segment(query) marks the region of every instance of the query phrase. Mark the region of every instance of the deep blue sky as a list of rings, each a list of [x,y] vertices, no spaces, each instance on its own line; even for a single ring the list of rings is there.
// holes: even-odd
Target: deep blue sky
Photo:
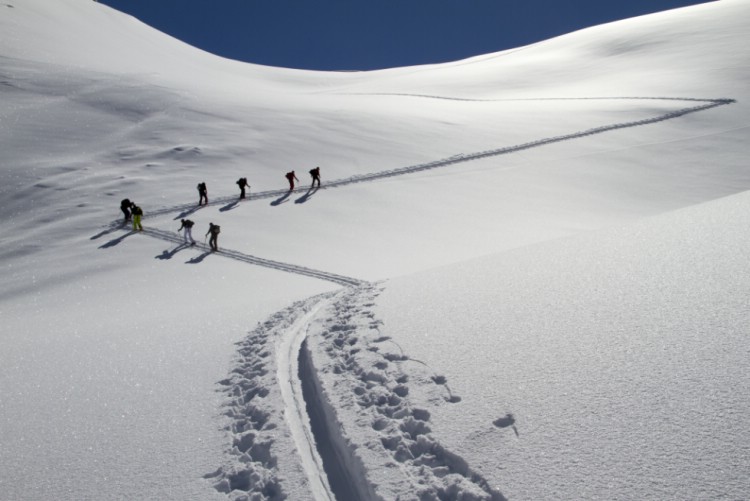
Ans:
[[[703,3],[707,0],[318,0],[99,0],[104,4],[132,15],[163,32],[209,52],[233,59],[267,65],[305,69],[332,70],[365,70],[449,61],[521,46],[594,25],[678,7]]]

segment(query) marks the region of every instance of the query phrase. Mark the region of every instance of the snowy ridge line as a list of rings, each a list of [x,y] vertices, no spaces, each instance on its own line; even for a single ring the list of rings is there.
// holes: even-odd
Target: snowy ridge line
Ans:
[[[670,97],[607,97],[561,98],[541,98],[494,100],[480,100],[413,94],[365,94],[391,96],[414,97],[460,101],[490,102],[495,101],[568,101],[593,100],[650,100],[704,103],[699,105],[684,108],[646,119],[610,124],[562,135],[545,138],[525,143],[471,153],[461,154],[421,164],[329,181],[318,189],[335,188],[363,182],[369,182],[396,176],[404,175],[465,162],[522,151],[551,144],[622,129],[648,125],[711,109],[717,107],[736,103],[736,99],[722,98],[713,99]],[[276,197],[286,198],[292,193],[311,193],[313,188],[303,187],[292,190],[284,189],[263,191],[249,194],[245,200],[258,200]],[[201,208],[195,204],[183,204],[149,211],[148,216],[158,216],[178,211],[182,213],[174,219],[185,217]],[[237,195],[217,197],[204,206],[227,205],[231,207],[240,202]]]
[[[213,481],[215,490],[229,495],[233,499],[252,499],[258,501],[278,501],[299,498],[294,495],[311,490],[311,479],[319,488],[312,490],[316,501],[327,501],[325,490],[320,481],[325,475],[314,457],[303,455],[308,452],[314,456],[314,446],[300,448],[293,435],[305,435],[302,430],[291,429],[289,434],[281,432],[290,424],[286,413],[297,414],[297,409],[283,409],[278,403],[284,401],[284,388],[295,383],[286,380],[289,376],[289,368],[285,365],[300,328],[317,309],[335,294],[328,293],[297,302],[273,315],[253,330],[244,340],[240,341],[236,364],[227,378],[219,382],[227,398],[224,415],[230,420],[225,429],[232,438],[232,446],[227,452],[227,462],[215,471],[203,477]],[[301,464],[291,464],[287,461],[280,458],[299,457]]]
[[[366,283],[365,281],[332,273],[326,272],[305,267],[271,260],[249,255],[236,251],[221,249],[213,254],[260,266],[328,281],[348,287],[355,287]],[[186,245],[183,238],[177,234],[168,231],[152,228],[145,228],[141,233],[151,237],[184,245]],[[197,242],[194,247],[209,253],[211,251],[209,246],[203,243]]]
[[[370,466],[363,474],[375,497],[366,496],[361,499],[431,499],[486,501],[506,501],[505,497],[461,457],[446,448],[432,433],[429,409],[414,405],[409,396],[411,392],[427,395],[426,404],[437,406],[459,402],[460,398],[447,399],[444,395],[445,378],[434,374],[429,368],[422,370],[420,364],[409,364],[407,372],[403,363],[410,360],[408,356],[391,350],[390,337],[380,334],[381,323],[371,309],[381,290],[373,284],[343,290],[325,307],[314,322],[300,357],[307,357],[314,368],[309,371],[317,388],[315,401],[327,412],[326,421],[333,430],[331,442],[337,442],[350,469],[361,462]]]

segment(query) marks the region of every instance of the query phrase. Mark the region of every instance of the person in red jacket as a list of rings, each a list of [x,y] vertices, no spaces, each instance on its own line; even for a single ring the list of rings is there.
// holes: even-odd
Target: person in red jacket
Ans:
[[[296,176],[294,171],[289,171],[285,176],[289,182],[290,186],[289,191],[292,191],[294,188],[294,180],[297,180],[298,183],[299,181]]]

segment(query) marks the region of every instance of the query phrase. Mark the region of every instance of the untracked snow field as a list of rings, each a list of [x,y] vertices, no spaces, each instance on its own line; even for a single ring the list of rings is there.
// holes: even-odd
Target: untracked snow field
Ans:
[[[725,0],[599,26],[526,47],[445,64],[365,72],[327,73],[265,67],[228,60],[194,49],[104,5],[86,0],[3,0],[0,11],[0,501],[49,499],[344,500],[746,499],[750,490],[749,307],[750,215],[750,2]],[[126,197],[144,208],[143,232],[123,223],[119,204]],[[177,231],[183,218],[194,220],[196,245],[188,245]],[[209,223],[221,224],[218,252],[211,253],[205,236]],[[308,170],[320,165],[323,186],[311,189]],[[207,182],[209,204],[198,206],[197,183]],[[250,196],[240,201],[236,179],[248,177]],[[294,169],[300,182],[290,191],[283,175]]]

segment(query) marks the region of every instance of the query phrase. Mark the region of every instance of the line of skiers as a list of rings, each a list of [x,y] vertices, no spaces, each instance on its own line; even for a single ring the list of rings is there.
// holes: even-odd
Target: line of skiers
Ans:
[[[197,189],[199,194],[199,206],[208,205],[207,186],[205,182],[202,182],[197,185]],[[312,180],[311,188],[316,187],[320,188],[321,184],[320,167],[318,166],[308,172],[310,173]],[[234,183],[240,187],[240,199],[246,199],[246,190],[250,190],[250,185],[244,176]],[[289,183],[289,191],[294,190],[295,186],[294,181],[300,182],[296,176],[295,171],[290,171],[284,175]]]
[[[124,215],[124,225],[132,220],[134,230],[142,231],[143,229],[141,222],[143,212],[141,208],[126,198],[121,201],[120,207]],[[192,229],[195,224],[192,220],[186,219],[181,219],[181,225],[177,232],[184,231],[184,240],[185,244],[195,245],[196,243],[192,235]],[[220,226],[209,222],[209,229],[205,236],[210,236],[209,244],[211,248],[212,252],[218,251],[218,236],[220,233]],[[207,186],[205,182],[201,182],[197,186],[199,194],[199,206],[208,205]],[[246,189],[250,188],[247,178],[243,177],[236,182],[240,189],[240,199],[246,199]],[[320,168],[319,166],[309,171],[312,178],[312,183],[311,188],[316,186],[320,187]],[[294,181],[300,182],[293,170],[284,175],[290,184],[289,191],[294,190]]]

